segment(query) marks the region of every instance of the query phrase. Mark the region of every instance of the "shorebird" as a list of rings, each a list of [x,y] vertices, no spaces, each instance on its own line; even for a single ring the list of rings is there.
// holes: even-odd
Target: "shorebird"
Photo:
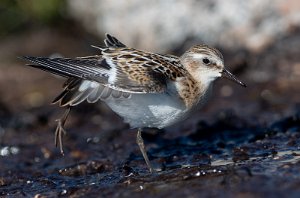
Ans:
[[[64,125],[69,113],[71,107],[78,105],[84,101],[91,103],[95,103],[100,100],[104,102],[116,113],[123,118],[125,122],[129,124],[131,128],[137,128],[137,135],[136,140],[148,167],[151,173],[153,169],[148,158],[141,133],[143,129],[148,127],[161,129],[176,123],[188,117],[192,109],[198,107],[205,101],[205,97],[214,80],[220,77],[226,77],[245,87],[246,85],[240,81],[231,73],[225,68],[222,54],[217,49],[204,45],[195,45],[188,50],[180,57],[143,51],[128,47],[112,35],[106,34],[105,43],[104,47],[91,46],[99,50],[99,54],[91,56],[72,58],[55,58],[24,56],[23,59],[31,62],[30,66],[50,72],[67,78],[62,91],[53,101],[63,107],[68,107],[63,117],[59,119],[55,134],[55,143],[57,147],[58,143],[63,154],[62,138],[62,134],[65,133]]]

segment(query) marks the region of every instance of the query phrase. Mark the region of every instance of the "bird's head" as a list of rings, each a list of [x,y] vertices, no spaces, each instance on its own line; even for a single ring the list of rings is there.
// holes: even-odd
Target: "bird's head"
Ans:
[[[220,51],[214,48],[210,47],[206,45],[196,45],[191,48],[186,52],[185,52],[181,58],[181,60],[194,78],[196,80],[203,85],[208,86],[212,82],[219,77],[225,77],[245,87],[247,86],[239,80],[231,73],[225,68],[224,63],[223,56]]]

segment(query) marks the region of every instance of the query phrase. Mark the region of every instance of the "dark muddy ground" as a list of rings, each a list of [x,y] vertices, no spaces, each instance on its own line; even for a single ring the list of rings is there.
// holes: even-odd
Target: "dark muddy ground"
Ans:
[[[225,59],[233,72],[249,86],[245,89],[223,79],[217,81],[213,94],[205,107],[197,112],[186,121],[177,125],[167,128],[163,131],[147,130],[143,135],[147,146],[150,159],[158,172],[150,175],[135,141],[136,130],[131,130],[113,113],[104,105],[84,104],[72,110],[71,116],[67,123],[68,132],[64,139],[65,156],[62,156],[54,145],[55,120],[64,112],[57,107],[48,105],[59,92],[63,81],[44,72],[25,67],[21,60],[15,60],[18,55],[48,55],[56,51],[66,56],[81,56],[95,53],[88,45],[101,42],[84,37],[79,33],[69,35],[64,32],[46,29],[35,32],[29,32],[1,41],[0,94],[0,196],[15,197],[54,197],[58,196],[75,197],[142,197],[198,197],[202,196],[243,197],[299,197],[300,189],[300,108],[299,104],[300,62],[300,36],[299,31],[277,42],[266,51],[255,54],[244,51],[240,52],[226,52]]]

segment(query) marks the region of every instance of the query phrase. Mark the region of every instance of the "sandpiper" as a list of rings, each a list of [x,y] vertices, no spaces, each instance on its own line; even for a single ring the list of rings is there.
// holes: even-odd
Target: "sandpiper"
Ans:
[[[192,47],[180,57],[143,51],[128,47],[111,35],[107,34],[104,43],[105,47],[91,46],[99,49],[99,54],[91,56],[74,58],[53,58],[24,56],[22,58],[33,63],[27,65],[40,69],[62,76],[67,78],[62,92],[52,101],[67,109],[63,117],[59,119],[55,135],[55,144],[60,146],[60,149],[63,154],[62,139],[62,134],[65,133],[64,126],[71,107],[79,104],[86,100],[88,103],[94,103],[100,100],[104,102],[115,112],[124,119],[124,122],[129,123],[131,128],[137,128],[137,135],[136,140],[148,167],[150,172],[154,172],[147,155],[141,133],[143,128],[151,127],[160,129],[171,125],[186,118],[193,108],[197,107],[203,103],[206,93],[210,88],[213,81],[219,77],[226,77],[245,87],[246,85],[240,81],[224,67],[224,62],[222,54],[216,49],[205,45],[196,45]]]

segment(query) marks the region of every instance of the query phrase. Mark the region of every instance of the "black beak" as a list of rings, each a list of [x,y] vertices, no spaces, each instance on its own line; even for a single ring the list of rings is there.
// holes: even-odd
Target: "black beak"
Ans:
[[[222,77],[228,78],[228,79],[233,81],[239,84],[244,87],[246,87],[246,85],[239,80],[231,73],[227,70],[225,69],[224,68],[221,74],[222,74]]]

